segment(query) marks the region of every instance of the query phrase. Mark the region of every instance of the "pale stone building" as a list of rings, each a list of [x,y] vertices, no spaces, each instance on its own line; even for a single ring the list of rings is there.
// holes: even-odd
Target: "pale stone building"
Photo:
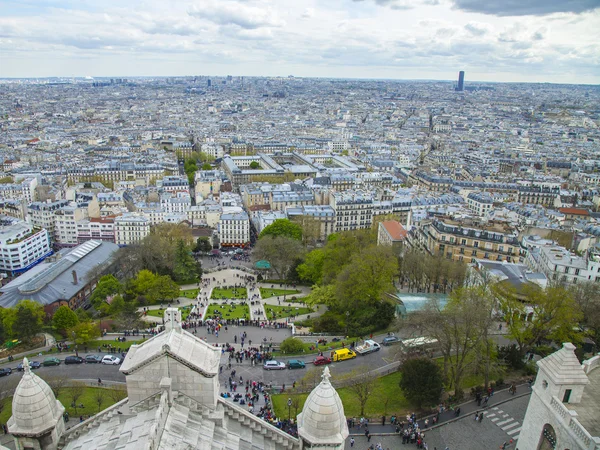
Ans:
[[[575,354],[575,345],[565,342],[562,349],[537,362],[539,369],[516,447],[521,450],[550,450],[554,449],[585,450],[600,450],[600,354],[581,364]]]
[[[13,416],[7,423],[18,450],[31,449],[40,450],[141,449],[272,450],[343,450],[348,431],[342,403],[330,380],[329,369],[325,368],[322,382],[310,393],[298,418],[298,437],[293,437],[220,395],[220,384],[218,378],[221,351],[181,328],[181,312],[175,308],[168,308],[165,313],[165,331],[139,345],[132,346],[120,369],[126,376],[128,397],[91,418],[65,431],[62,416],[64,408],[56,399],[47,384],[28,370],[28,361],[24,360],[25,373],[16,390],[13,402]]]

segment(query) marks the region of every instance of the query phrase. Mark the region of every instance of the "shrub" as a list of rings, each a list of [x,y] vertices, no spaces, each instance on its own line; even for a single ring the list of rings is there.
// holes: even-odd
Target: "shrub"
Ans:
[[[536,368],[537,367],[535,363],[531,362],[530,362],[525,365],[524,370],[526,376],[530,376],[535,375],[537,371]]]
[[[496,381],[496,386],[500,386],[504,385],[504,381],[503,378],[498,378]]]
[[[304,343],[302,340],[295,338],[291,337],[286,339],[281,343],[280,350],[284,353],[288,354],[293,353],[301,353],[304,349]]]

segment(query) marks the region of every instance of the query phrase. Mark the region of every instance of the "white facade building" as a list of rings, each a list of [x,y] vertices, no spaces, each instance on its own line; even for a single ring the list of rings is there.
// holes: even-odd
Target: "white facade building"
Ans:
[[[139,345],[132,346],[119,370],[126,376],[127,398],[65,431],[63,416],[64,406],[57,400],[48,384],[31,372],[27,359],[23,360],[24,373],[15,391],[13,399],[12,417],[8,420],[8,432],[13,436],[15,448],[45,450],[79,450],[118,447],[136,449],[152,449],[303,450],[344,450],[348,430],[342,402],[331,382],[328,367],[324,369],[321,382],[309,395],[297,420],[299,437],[292,436],[220,394],[219,371],[220,350],[181,328],[181,311],[169,307],[164,315],[165,330]]]
[[[369,193],[361,191],[345,191],[343,192],[335,192],[330,195],[330,206],[334,209],[336,218],[335,225],[335,232],[345,231],[370,228],[372,224],[373,210],[373,196]]]
[[[22,221],[15,221],[12,223],[4,226],[0,226],[0,271],[12,275],[22,272],[41,261],[46,257],[52,253],[50,246],[50,240],[47,230],[34,227],[27,223]]]
[[[121,246],[129,245],[140,242],[143,239],[150,233],[150,223],[149,219],[142,215],[133,213],[129,213],[115,218],[115,243]]]
[[[87,218],[88,214],[87,209],[69,206],[58,210],[55,214],[55,241],[59,244],[65,246],[73,246],[78,245],[77,226],[77,222]]]
[[[246,212],[240,212],[238,213],[225,213],[221,215],[218,227],[219,238],[221,246],[244,246],[250,242],[250,225],[249,218]]]
[[[565,342],[562,349],[537,362],[539,369],[517,443],[515,448],[526,450],[550,450],[554,449],[585,450],[595,450],[600,448],[600,354],[581,364],[575,354],[575,345]]]
[[[51,201],[45,202],[35,202],[28,205],[28,220],[34,227],[43,228],[47,230],[51,240],[55,240],[56,224],[56,212],[62,208],[68,206],[70,202],[66,200],[59,200],[52,202]]]

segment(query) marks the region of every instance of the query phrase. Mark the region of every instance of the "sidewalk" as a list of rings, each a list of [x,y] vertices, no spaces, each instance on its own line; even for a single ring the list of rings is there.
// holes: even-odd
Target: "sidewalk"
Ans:
[[[514,395],[510,394],[508,388],[494,393],[490,398],[486,407],[478,406],[476,400],[471,400],[456,406],[460,409],[460,415],[456,416],[454,411],[447,410],[440,414],[436,425],[432,426],[431,422],[434,415],[431,415],[418,419],[419,426],[424,430],[435,428],[445,425],[449,423],[469,417],[473,418],[475,412],[487,410],[494,406],[531,393],[530,386],[526,383],[517,387],[517,393]],[[371,435],[377,435],[396,434],[395,429],[395,425],[389,425],[391,414],[386,417],[386,425],[381,426],[381,417],[374,422],[370,423],[368,427]],[[364,435],[364,428],[359,428],[357,423],[354,428],[349,429],[350,435],[359,436]],[[429,420],[429,425],[425,429],[424,421],[427,417]],[[406,417],[403,416],[398,419],[406,424]]]

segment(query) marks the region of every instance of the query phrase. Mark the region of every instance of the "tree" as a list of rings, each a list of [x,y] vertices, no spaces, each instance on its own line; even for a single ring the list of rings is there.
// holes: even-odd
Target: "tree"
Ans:
[[[419,409],[423,406],[432,406],[437,404],[440,400],[443,387],[443,380],[441,375],[439,366],[433,360],[423,357],[409,359],[402,364],[401,369],[402,376],[399,385],[405,396],[409,401]]]
[[[267,236],[258,240],[253,252],[254,257],[258,260],[267,260],[277,275],[280,280],[288,273],[288,270],[298,257],[302,255],[304,250],[300,241],[284,236]]]
[[[252,161],[249,166],[251,168],[249,169],[255,170],[260,168],[260,164],[258,162],[254,161]]]
[[[397,260],[390,247],[382,247],[371,245],[362,251],[354,254],[349,262],[339,274],[336,280],[336,297],[341,300],[342,304],[351,309],[356,309],[365,303],[373,305],[384,299],[384,294],[396,291],[392,280],[397,272]]]
[[[521,302],[514,293],[505,288],[500,297],[501,307],[505,315],[505,319],[508,324],[508,336],[515,341],[522,357],[535,345],[546,339],[557,342],[581,342],[582,334],[576,329],[576,325],[583,319],[583,315],[571,292],[561,286],[549,287],[544,290],[536,286],[525,287],[525,302]]]
[[[117,316],[116,321],[122,330],[132,330],[138,328],[141,322],[141,314],[133,302],[125,302],[124,307]]]
[[[97,310],[104,301],[105,301],[108,296],[114,295],[122,292],[123,288],[121,284],[115,276],[109,274],[101,277],[96,286],[90,298],[92,304]]]
[[[98,412],[100,412],[102,408],[101,407],[105,397],[106,393],[106,389],[100,388],[96,388],[93,396],[94,400],[98,407]]]
[[[180,294],[180,290],[179,285],[172,280],[170,276],[166,275],[157,278],[155,283],[150,291],[145,293],[145,295],[149,302],[153,303],[157,303],[163,301],[170,301],[176,298]]]
[[[113,403],[117,403],[119,402],[127,397],[127,391],[124,385],[115,385],[114,387],[109,390],[108,391],[109,397],[115,402]]]
[[[12,335],[25,341],[30,341],[31,338],[41,331],[45,315],[43,307],[38,303],[31,300],[23,300],[16,305],[16,314],[14,322],[12,325]]]
[[[108,314],[112,315],[116,315],[117,314],[123,309],[125,305],[125,301],[121,295],[115,295],[112,300],[109,306],[108,310]]]
[[[293,222],[288,219],[278,219],[263,229],[259,236],[259,239],[269,236],[274,237],[282,236],[301,241],[302,239],[302,230],[301,226]]]
[[[297,267],[297,273],[301,280],[310,282],[318,286],[322,282],[323,272],[323,266],[326,255],[325,250],[321,249],[315,249],[308,253],[305,258],[303,263]]]
[[[53,376],[54,377],[49,377],[45,379],[46,383],[49,385],[52,390],[55,397],[58,398],[65,388],[69,380],[67,377],[63,377]]]
[[[200,265],[193,257],[189,248],[183,240],[178,240],[175,256],[175,263],[173,271],[175,280],[180,281],[196,281],[202,273]]]
[[[301,353],[304,349],[304,345],[303,341],[297,338],[290,337],[286,339],[281,343],[280,348],[281,352],[289,354],[292,353]]]
[[[212,170],[212,168],[211,164],[207,163],[204,163],[201,168],[201,169],[205,171]]]
[[[100,337],[100,330],[97,324],[93,322],[80,322],[75,326],[68,330],[69,335],[73,335],[73,332],[75,337],[74,339],[76,344],[81,345],[88,345],[92,341]]]
[[[583,314],[583,323],[590,332],[595,343],[600,341],[600,283],[590,281],[589,282],[573,285],[569,289],[574,300]]]
[[[480,345],[482,337],[482,329],[487,323],[489,311],[480,306],[482,294],[480,288],[461,288],[452,292],[446,305],[443,309],[436,298],[431,299],[423,310],[413,314],[411,318],[422,331],[421,332],[438,340],[438,349],[442,354],[444,362],[444,377],[448,381],[449,387],[454,388],[455,396],[460,400],[463,396],[462,383],[465,376],[475,365],[475,350]]]
[[[53,327],[58,331],[65,337],[67,329],[71,328],[79,323],[79,319],[76,313],[67,306],[62,304],[55,312],[52,319]]]
[[[316,218],[312,216],[305,215],[301,215],[293,218],[293,222],[298,224],[301,228],[302,232],[302,240],[305,246],[314,246],[320,240],[322,236],[321,229],[321,222]]]
[[[210,252],[212,248],[212,245],[209,238],[204,236],[203,237],[199,237],[196,242],[195,252]]]
[[[348,380],[350,383],[347,387],[351,394],[355,397],[359,404],[360,408],[360,416],[365,416],[365,406],[371,396],[375,390],[376,382],[377,378],[370,374],[368,366],[361,366],[344,377],[344,380]]]
[[[78,407],[77,402],[82,395],[84,394],[85,390],[85,385],[82,383],[74,380],[68,390],[68,397],[71,401],[71,405],[75,410],[76,415],[77,413],[77,409]]]

